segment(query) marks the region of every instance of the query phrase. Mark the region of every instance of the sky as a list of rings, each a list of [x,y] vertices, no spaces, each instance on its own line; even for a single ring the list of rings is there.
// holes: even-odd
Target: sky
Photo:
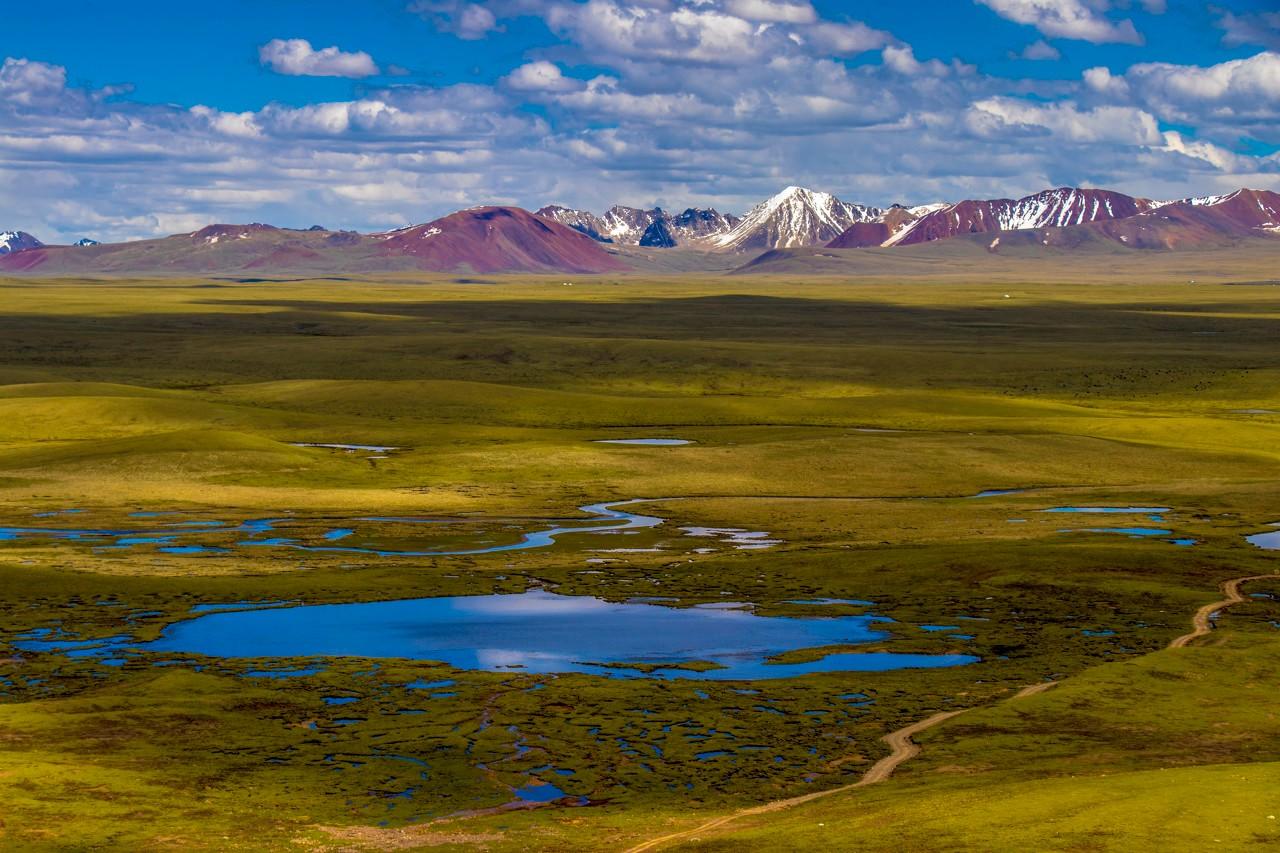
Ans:
[[[0,37],[0,230],[25,230],[46,241],[137,239],[190,231],[215,221],[384,231],[478,204],[563,205],[599,211],[611,206],[714,207],[738,214],[790,184],[828,191],[847,201],[880,206],[1021,195],[1056,186],[1100,186],[1158,199],[1210,194],[1246,187],[1280,190],[1280,3],[1275,0],[917,0],[911,3],[875,0],[223,0],[214,7],[152,0],[45,2],[37,14],[7,15]]]

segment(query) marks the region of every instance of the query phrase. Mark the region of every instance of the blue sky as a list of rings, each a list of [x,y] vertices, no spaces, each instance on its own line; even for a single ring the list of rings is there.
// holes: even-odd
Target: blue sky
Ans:
[[[1194,3],[1171,0],[930,0],[908,4],[789,0],[288,0],[225,0],[216,7],[122,0],[111,4],[50,1],[35,15],[8,16],[0,42],[0,228],[22,228],[50,241],[77,237],[134,238],[188,230],[211,221],[266,221],[376,230],[429,219],[461,206],[493,202],[535,207],[552,202],[597,209],[613,204],[712,205],[738,212],[788,184],[803,184],[872,205],[1020,194],[1059,184],[1101,185],[1157,198],[1209,193],[1244,185],[1280,189],[1280,14],[1272,1]]]

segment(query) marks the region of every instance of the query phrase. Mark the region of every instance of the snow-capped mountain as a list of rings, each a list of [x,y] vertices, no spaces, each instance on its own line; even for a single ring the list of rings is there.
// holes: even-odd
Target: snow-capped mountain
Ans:
[[[673,248],[679,244],[678,240],[667,217],[658,217],[652,222],[641,236],[638,245],[646,247],[663,248]]]
[[[948,206],[944,204],[935,204],[910,207],[895,203],[873,220],[855,223],[826,246],[833,248],[864,248],[881,246],[914,223],[922,216]]]
[[[731,231],[742,220],[738,216],[722,213],[712,208],[689,208],[671,218],[671,225],[675,232],[686,241],[713,238]]]
[[[75,247],[88,247],[100,245],[99,241],[89,238],[82,238],[73,244]]]
[[[713,239],[712,244],[719,248],[732,251],[762,250],[822,245],[834,239],[856,223],[873,221],[885,213],[880,209],[844,202],[827,193],[792,186],[753,208],[731,231]]]
[[[536,211],[538,215],[575,229],[600,242],[665,248],[703,241],[729,231],[739,221],[737,217],[711,209],[688,208],[681,213],[673,215],[657,207],[648,210],[619,205],[613,206],[600,217],[590,212],[551,204]]]
[[[603,232],[613,243],[624,245],[638,245],[642,236],[652,224],[663,216],[663,212],[658,208],[647,210],[619,205],[615,205],[605,212],[602,218]]]
[[[963,234],[1021,230],[1048,227],[1063,227],[1098,221],[1126,218],[1151,209],[1157,205],[1148,199],[1136,198],[1112,191],[1064,187],[1045,191],[1018,199],[967,200],[925,213],[909,226],[888,238],[885,245],[906,245],[930,242]]]
[[[612,242],[611,238],[604,233],[606,229],[602,218],[590,212],[569,208],[559,205],[548,205],[536,211],[536,215],[554,221],[578,231],[600,242]]]
[[[1130,248],[1173,249],[1232,245],[1249,238],[1280,236],[1280,193],[1243,189],[1226,195],[1185,199],[1160,205],[1130,217],[1093,223],[1083,227],[1091,234],[1121,243]],[[1042,233],[1038,235],[1043,245],[1055,245],[1075,239],[1077,229],[1068,228],[1059,233]]]
[[[912,221],[912,210],[896,206],[875,222],[855,224],[826,246],[839,249],[903,246],[932,242],[974,234],[995,234],[988,248],[994,252],[1021,246],[1033,245],[1058,250],[1078,250],[1097,241],[1115,242],[1134,249],[1172,249],[1231,245],[1247,238],[1280,236],[1280,194],[1246,189],[1223,195],[1198,197],[1169,201],[1154,201],[1105,190],[1057,188],[1019,199],[969,200],[941,207],[925,206],[927,212]],[[901,224],[895,234],[892,222],[895,216]]]
[[[0,255],[43,247],[43,243],[30,234],[22,231],[2,231],[0,235]]]

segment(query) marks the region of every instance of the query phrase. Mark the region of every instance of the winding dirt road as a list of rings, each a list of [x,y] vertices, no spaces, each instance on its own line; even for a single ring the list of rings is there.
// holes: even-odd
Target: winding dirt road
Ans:
[[[917,734],[969,710],[962,710],[942,712],[885,735],[882,740],[891,747],[891,753],[878,761],[856,782],[840,787],[767,803],[737,811],[706,822],[691,829],[673,833],[648,840],[628,849],[626,853],[640,853],[671,842],[695,838],[700,834],[745,817],[782,810],[861,787],[881,782],[889,778],[900,764],[919,754],[920,748],[911,738]]]
[[[1221,588],[1226,597],[1220,601],[1205,605],[1198,609],[1193,617],[1193,631],[1171,641],[1168,648],[1172,649],[1185,647],[1197,638],[1208,635],[1213,629],[1212,617],[1217,613],[1235,604],[1243,603],[1246,599],[1239,589],[1241,585],[1250,581],[1276,578],[1277,574],[1248,576],[1231,579],[1222,583]]]
[[[625,853],[641,853],[672,842],[697,838],[701,834],[742,818],[777,811],[887,780],[900,765],[920,753],[920,747],[911,738],[917,734],[965,712],[967,709],[940,713],[885,735],[882,740],[890,746],[891,753],[878,761],[855,783],[831,789],[768,803],[734,812],[706,822],[696,827],[654,838],[629,848]],[[1240,590],[1241,585],[1253,580],[1274,579],[1280,574],[1248,576],[1226,580],[1221,586],[1225,599],[1200,607],[1192,617],[1193,631],[1171,641],[1168,648],[1183,648],[1196,639],[1207,635],[1213,631],[1212,617],[1219,612],[1247,600]],[[1016,700],[1036,695],[1055,687],[1059,682],[1049,681],[1024,687],[1010,698]]]

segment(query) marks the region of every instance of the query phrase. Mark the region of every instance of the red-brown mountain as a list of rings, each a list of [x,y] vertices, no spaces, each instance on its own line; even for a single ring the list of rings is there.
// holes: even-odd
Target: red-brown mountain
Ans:
[[[1019,199],[966,200],[926,214],[886,240],[886,245],[910,245],[944,239],[966,234],[1011,231],[1049,227],[1064,227],[1105,220],[1123,219],[1151,209],[1155,203],[1147,199],[1137,198],[1108,190],[1065,188],[1044,191]]]
[[[255,223],[247,225],[213,224],[195,232],[158,239],[79,247],[43,246],[0,256],[0,272],[27,272],[48,275],[81,274],[305,274],[360,273],[417,270],[443,272],[608,272],[627,269],[628,265],[580,232],[517,208],[487,207],[458,212],[426,224],[381,234],[364,235],[353,232],[316,229],[299,231]]]
[[[595,240],[572,228],[514,207],[482,207],[457,212],[429,223],[374,237],[382,241],[379,253],[387,257],[414,258],[422,269],[446,271],[468,268],[476,272],[557,271],[587,273],[616,271],[628,268],[624,262],[606,252]]]
[[[830,248],[864,248],[880,246],[884,244],[904,229],[909,227],[924,214],[932,211],[934,205],[921,208],[908,208],[901,205],[894,205],[872,221],[855,223],[833,241],[826,245]]]
[[[1280,237],[1280,193],[1243,189],[1227,195],[1190,199],[1160,204],[1149,210],[1123,219],[1091,223],[1074,228],[1045,229],[1039,238],[1043,245],[1069,247],[1088,237],[1100,237],[1141,249],[1176,249],[1227,246],[1249,238]]]

